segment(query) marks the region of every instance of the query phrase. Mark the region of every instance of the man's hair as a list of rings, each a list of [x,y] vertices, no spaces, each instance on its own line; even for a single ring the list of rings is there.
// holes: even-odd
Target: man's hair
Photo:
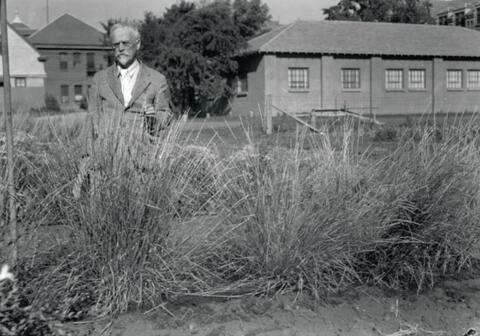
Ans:
[[[113,25],[112,25],[109,31],[109,35],[111,36],[114,31],[118,29],[124,29],[128,30],[133,38],[133,40],[140,40],[140,35],[139,31],[136,27],[126,23],[117,23]]]

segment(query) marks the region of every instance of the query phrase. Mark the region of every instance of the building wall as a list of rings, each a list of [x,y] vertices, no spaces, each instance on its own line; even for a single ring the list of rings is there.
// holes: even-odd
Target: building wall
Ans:
[[[257,110],[259,104],[263,106],[266,96],[271,95],[272,104],[290,113],[310,112],[313,108],[328,109],[336,109],[344,107],[362,114],[392,115],[403,114],[420,114],[436,112],[453,112],[476,111],[480,109],[480,90],[468,90],[466,83],[468,70],[480,70],[480,59],[471,61],[436,58],[399,59],[388,57],[368,57],[307,56],[263,55],[263,67],[252,67],[248,77],[249,92],[247,96],[237,97],[232,104],[234,113],[238,113],[239,108]],[[302,90],[290,90],[288,83],[288,69],[292,67],[308,68],[309,76],[309,88]],[[353,68],[360,70],[360,89],[343,89],[342,84],[342,69]],[[447,69],[458,69],[463,71],[463,84],[461,89],[451,90],[446,88]],[[386,89],[386,71],[390,69],[403,70],[403,84],[401,89]],[[409,70],[425,70],[425,87],[421,89],[411,88],[409,84]],[[262,64],[257,54],[253,63]],[[271,109],[274,116],[278,113],[275,109]]]
[[[324,109],[335,109],[345,107],[356,112],[364,112],[370,105],[370,60],[366,58],[340,57],[326,56],[321,57],[323,73],[322,80],[324,88],[322,94],[322,103],[320,107]],[[360,69],[360,88],[356,89],[342,89],[342,68],[356,69]]]
[[[9,58],[10,82],[12,90],[11,97],[12,107],[14,111],[28,111],[32,108],[39,108],[44,106],[44,95],[45,93],[44,82],[46,75],[44,63],[39,60],[40,53],[20,36],[9,26],[7,32],[8,32]],[[2,85],[0,88],[0,108],[3,112],[4,94]],[[0,55],[0,76],[3,76],[3,57]]]
[[[431,113],[432,109],[432,77],[433,73],[432,64],[432,60],[424,59],[405,60],[407,59],[372,58],[372,105],[375,109],[372,111],[377,114],[416,114]],[[385,83],[386,71],[389,69],[399,69],[403,70],[403,89],[387,89]],[[411,89],[408,82],[409,70],[425,70],[425,89]]]
[[[78,85],[82,87],[82,96],[87,97],[89,85],[91,85],[91,80],[95,71],[100,70],[107,67],[107,61],[105,57],[108,53],[102,50],[64,49],[40,49],[43,56],[47,59],[45,63],[45,68],[47,75],[45,86],[47,94],[53,95],[57,100],[62,108],[66,109],[71,108],[76,108],[81,97],[75,97],[75,86]],[[94,69],[87,69],[87,53],[94,53]],[[68,99],[62,99],[61,90],[62,85],[68,86]],[[66,69],[61,69],[60,64],[61,58],[59,53],[65,53],[65,60],[67,65]],[[80,63],[74,65],[74,53],[80,53]]]
[[[311,111],[312,107],[321,105],[321,63],[318,57],[311,57],[307,56],[301,57],[293,57],[286,55],[281,55],[276,57],[276,62],[272,63],[273,67],[266,68],[266,74],[273,78],[270,82],[274,84],[269,91],[272,95],[272,103],[276,106],[288,112],[292,111],[301,112]],[[290,89],[288,83],[288,68],[308,68],[309,85],[309,89]],[[274,109],[272,109],[273,115],[279,113]]]
[[[263,112],[265,100],[265,65],[264,58],[258,54],[247,58],[239,59],[239,73],[247,73],[248,92],[237,95],[232,101],[231,105],[232,113],[239,116],[248,116],[252,114],[258,116],[260,108]]]
[[[45,92],[45,87],[30,87],[22,88],[12,87],[11,92],[11,97],[12,107],[13,111],[21,113],[30,111],[30,109],[35,108],[41,108],[45,106],[44,100]],[[4,106],[4,90],[2,86],[0,89],[0,110],[3,114]]]
[[[475,61],[464,61],[443,59],[445,60],[437,60],[436,67],[440,81],[437,81],[437,85],[441,87],[436,89],[440,93],[436,95],[435,110],[443,112],[462,112],[466,111],[473,112],[478,112],[480,109],[480,90],[475,90],[467,89],[467,70],[480,70],[480,59]],[[457,69],[462,70],[462,89],[448,90],[445,85],[446,79],[446,73],[448,69],[456,70]]]

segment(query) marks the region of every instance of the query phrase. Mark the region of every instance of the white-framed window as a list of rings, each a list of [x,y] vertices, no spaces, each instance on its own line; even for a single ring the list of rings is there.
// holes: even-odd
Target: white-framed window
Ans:
[[[361,85],[360,74],[360,69],[358,68],[344,68],[341,70],[342,88],[345,89],[360,89]]]
[[[386,69],[385,74],[385,88],[388,90],[399,90],[403,89],[403,69]]]
[[[409,69],[408,74],[408,85],[409,89],[418,90],[422,90],[426,89],[426,73],[425,69]]]
[[[298,67],[290,67],[292,68],[288,68],[288,88],[294,90],[305,90],[309,89],[309,70],[308,68]]]
[[[246,73],[242,73],[238,75],[237,80],[237,94],[242,95],[247,94],[248,92],[248,77]]]
[[[448,69],[446,75],[447,76],[446,85],[447,89],[462,89],[462,70],[456,69]]]
[[[467,70],[467,89],[476,90],[480,90],[480,70],[478,69]]]
[[[26,78],[24,77],[15,77],[14,83],[15,85],[15,87],[24,87],[28,86],[26,84]]]

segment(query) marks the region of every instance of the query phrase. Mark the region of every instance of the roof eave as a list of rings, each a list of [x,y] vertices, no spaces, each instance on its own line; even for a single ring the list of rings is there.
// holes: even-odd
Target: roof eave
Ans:
[[[77,45],[71,44],[73,45],[61,44],[34,44],[35,47],[40,50],[45,49],[60,49],[64,50],[77,49],[88,49],[103,50],[107,51],[112,49],[108,46],[96,45]]]
[[[302,55],[308,55],[331,56],[350,56],[373,57],[406,57],[429,58],[461,58],[476,59],[480,59],[480,55],[458,55],[436,54],[393,54],[371,53],[364,53],[336,52],[328,51],[324,52],[314,51],[290,51],[256,50],[250,50],[248,51],[243,51],[233,56],[236,58],[247,57],[256,54],[279,54]]]

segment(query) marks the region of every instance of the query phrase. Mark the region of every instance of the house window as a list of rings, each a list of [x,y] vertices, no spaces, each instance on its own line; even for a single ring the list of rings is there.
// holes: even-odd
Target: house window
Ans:
[[[74,88],[74,97],[75,101],[81,101],[83,98],[83,86],[81,85],[75,85]]]
[[[14,83],[16,88],[17,87],[26,87],[26,78],[24,77],[16,77]]]
[[[441,25],[448,25],[448,19],[447,15],[442,15],[444,16],[440,16],[438,19],[438,24]]]
[[[75,67],[80,64],[81,64],[81,53],[75,52],[77,53],[73,53],[73,66]]]
[[[293,89],[294,90],[298,89],[302,90],[309,89],[309,69],[307,68],[288,68],[288,85],[289,89]]]
[[[68,54],[63,52],[59,54],[59,66],[61,70],[65,70],[68,69],[68,62],[67,58]]]
[[[426,73],[424,69],[410,69],[408,73],[408,85],[409,89],[420,90],[422,90],[426,88]]]
[[[462,70],[447,70],[447,81],[446,85],[447,89],[461,89],[462,87]]]
[[[344,68],[346,69],[342,69],[342,85],[343,89],[359,89],[360,87],[360,69],[356,68]]]
[[[94,58],[95,54],[90,52],[88,53],[87,54],[87,71],[91,70],[95,70],[95,60]]]
[[[465,20],[466,24],[465,24],[467,28],[473,28],[475,24],[475,22],[474,18],[469,18]]]
[[[62,85],[60,86],[61,96],[61,102],[62,104],[66,104],[69,103],[69,86],[67,85]]]
[[[468,70],[467,75],[467,88],[469,89],[476,90],[480,90],[480,70]]]
[[[388,90],[394,90],[403,89],[403,69],[387,69],[385,73],[385,88]]]
[[[239,95],[246,94],[248,91],[248,79],[247,74],[239,74],[239,75],[237,78],[237,94],[241,94]]]

